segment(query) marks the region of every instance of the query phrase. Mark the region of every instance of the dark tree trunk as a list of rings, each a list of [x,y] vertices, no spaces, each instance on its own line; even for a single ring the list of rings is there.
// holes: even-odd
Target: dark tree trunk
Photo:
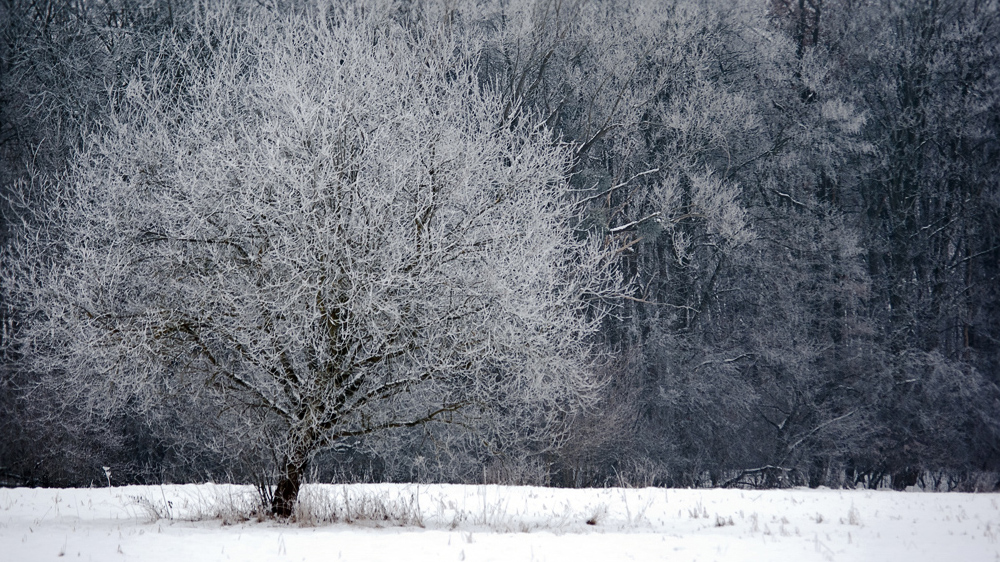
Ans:
[[[293,514],[298,495],[301,485],[301,480],[305,467],[305,461],[296,459],[286,461],[283,474],[279,480],[272,501],[271,511],[276,517],[288,518]]]

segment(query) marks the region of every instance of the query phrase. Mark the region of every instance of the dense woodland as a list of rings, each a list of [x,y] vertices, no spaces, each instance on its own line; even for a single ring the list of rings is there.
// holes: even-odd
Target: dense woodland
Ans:
[[[560,486],[932,486],[942,489],[995,489],[1000,465],[1000,11],[996,0],[380,0],[374,1],[4,0],[0,12],[0,187],[3,191],[3,367],[0,391],[0,482],[6,486],[231,480],[260,483],[279,514],[287,511],[301,480],[533,483]]]

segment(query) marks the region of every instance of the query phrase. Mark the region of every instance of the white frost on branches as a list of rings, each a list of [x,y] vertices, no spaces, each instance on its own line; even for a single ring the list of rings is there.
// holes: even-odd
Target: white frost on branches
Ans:
[[[275,446],[291,462],[301,462],[338,439],[434,420],[490,425],[494,431],[516,431],[531,423],[540,438],[596,394],[590,343],[599,318],[594,299],[615,290],[616,280],[600,247],[573,234],[573,203],[565,196],[569,151],[504,114],[502,96],[478,83],[471,59],[447,32],[417,39],[390,24],[349,18],[250,16],[239,22],[231,12],[206,15],[187,44],[176,43],[148,61],[131,82],[107,124],[93,135],[67,174],[51,182],[47,201],[28,210],[3,258],[3,289],[24,316],[12,341],[36,369],[76,392],[94,411],[110,412],[124,403],[152,406],[165,395],[207,392],[238,411],[264,411],[288,430]]]

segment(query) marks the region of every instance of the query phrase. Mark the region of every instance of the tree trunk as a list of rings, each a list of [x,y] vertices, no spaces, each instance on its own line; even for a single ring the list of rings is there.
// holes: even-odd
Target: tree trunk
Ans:
[[[293,513],[301,485],[301,478],[305,468],[304,457],[295,454],[295,457],[286,461],[283,474],[279,480],[272,501],[271,511],[276,517],[289,518]]]

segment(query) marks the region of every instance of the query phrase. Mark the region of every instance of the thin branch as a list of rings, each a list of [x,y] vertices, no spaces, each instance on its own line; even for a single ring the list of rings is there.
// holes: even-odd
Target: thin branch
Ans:
[[[587,197],[580,200],[575,203],[577,205],[582,205],[590,201],[603,197],[616,190],[627,185],[640,177],[659,172],[661,168],[655,168],[636,174],[627,180],[618,184],[608,188],[601,192]]]
[[[659,217],[662,213],[658,211],[632,222],[616,227],[609,229],[609,234],[615,234],[631,229],[648,220],[653,219]]]

